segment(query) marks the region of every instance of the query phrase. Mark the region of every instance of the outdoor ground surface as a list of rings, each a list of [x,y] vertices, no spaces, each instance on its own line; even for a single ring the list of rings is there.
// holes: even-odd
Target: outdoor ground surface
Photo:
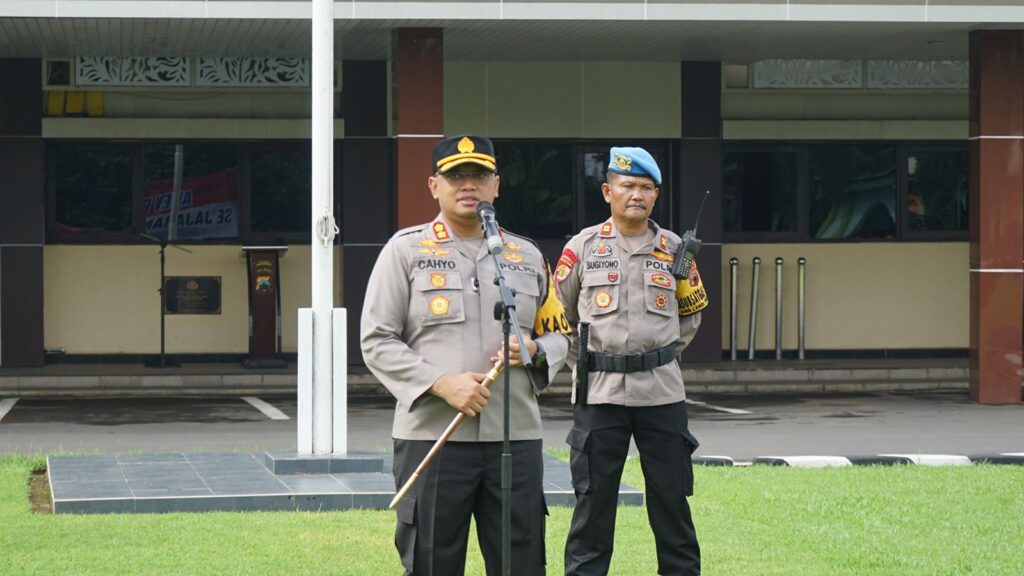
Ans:
[[[1024,466],[933,467],[913,466],[798,469],[777,467],[697,468],[697,494],[691,501],[702,545],[705,574],[742,575],[954,575],[1024,575]],[[0,459],[0,575],[44,574],[284,574],[396,575],[402,573],[392,544],[393,512],[361,511],[334,513],[226,513],[147,515],[59,516],[33,513],[29,500],[31,472],[45,462],[41,457],[7,456]],[[650,575],[658,573],[654,545],[643,508],[622,508],[619,515],[612,575]],[[561,574],[562,552],[571,515],[569,508],[552,508],[547,527],[548,575]],[[466,574],[484,574],[478,550],[471,539]],[[643,487],[638,459],[628,461],[624,481]]]

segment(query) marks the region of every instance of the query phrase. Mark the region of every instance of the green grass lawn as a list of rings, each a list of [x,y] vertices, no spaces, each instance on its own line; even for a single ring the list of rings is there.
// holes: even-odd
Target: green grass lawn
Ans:
[[[811,470],[780,468],[697,468],[697,494],[691,501],[703,551],[704,574],[720,575],[850,575],[943,574],[1024,575],[1024,466],[986,466],[934,468],[903,466]],[[291,574],[396,575],[402,573],[392,544],[393,512],[361,511],[333,513],[236,513],[62,516],[32,514],[28,498],[28,473],[43,462],[41,458],[11,457],[0,459],[0,575],[47,574]],[[656,575],[654,544],[643,508],[620,508],[612,575]],[[561,574],[563,547],[572,511],[552,507],[547,530],[548,574]],[[471,544],[466,574],[484,574],[477,546]],[[637,459],[628,461],[625,480],[636,486],[644,486]]]

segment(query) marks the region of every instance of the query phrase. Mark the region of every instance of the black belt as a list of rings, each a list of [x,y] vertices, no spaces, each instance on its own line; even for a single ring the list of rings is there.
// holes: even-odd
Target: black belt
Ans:
[[[649,352],[637,354],[608,354],[596,352],[588,352],[588,367],[590,371],[620,372],[627,373],[651,370],[655,368],[676,360],[676,345],[669,345]]]

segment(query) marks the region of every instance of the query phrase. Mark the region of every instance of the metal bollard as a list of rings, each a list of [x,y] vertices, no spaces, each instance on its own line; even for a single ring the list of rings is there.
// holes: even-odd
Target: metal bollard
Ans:
[[[803,360],[805,357],[805,303],[806,281],[806,258],[800,257],[798,260],[798,359]]]
[[[759,282],[759,274],[761,261],[760,257],[754,257],[753,262],[753,267],[751,297],[750,317],[748,343],[748,359],[753,360],[755,355],[756,333],[758,292]]]
[[[738,258],[732,257],[729,262],[730,264],[730,287],[731,291],[730,298],[730,359],[735,361],[737,358],[737,284]]]
[[[783,258],[777,257],[775,261],[775,358],[778,360],[782,358],[782,284]]]

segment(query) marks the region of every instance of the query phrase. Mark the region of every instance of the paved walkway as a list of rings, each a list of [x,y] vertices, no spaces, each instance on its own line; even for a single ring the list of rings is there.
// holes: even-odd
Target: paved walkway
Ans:
[[[391,453],[361,453],[356,456],[363,462],[376,461],[376,469],[359,472],[296,474],[273,473],[267,454],[242,452],[218,453],[176,453],[49,457],[47,464],[54,513],[150,513],[228,511],[278,511],[289,510],[312,511],[362,509],[386,509],[395,495]],[[547,504],[551,506],[573,506],[575,501],[568,464],[552,457],[544,456],[544,487]],[[620,489],[620,505],[638,506],[643,504],[643,492],[624,484]]]

